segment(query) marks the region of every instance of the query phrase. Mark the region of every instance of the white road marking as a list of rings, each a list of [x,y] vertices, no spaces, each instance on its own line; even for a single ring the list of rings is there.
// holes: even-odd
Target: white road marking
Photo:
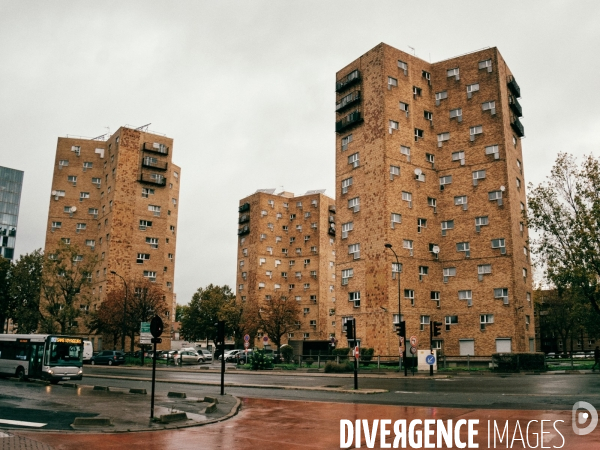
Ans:
[[[47,425],[47,423],[41,423],[22,421],[9,420],[5,419],[0,419],[0,424],[13,425],[31,427],[39,428]]]

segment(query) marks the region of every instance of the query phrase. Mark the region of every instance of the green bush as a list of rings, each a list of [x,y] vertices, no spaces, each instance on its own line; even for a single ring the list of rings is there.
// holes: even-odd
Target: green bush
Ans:
[[[332,350],[332,355],[335,356],[340,356],[339,360],[342,361],[346,361],[350,352],[350,348],[338,348]]]
[[[289,364],[292,361],[294,352],[292,347],[288,345],[281,347],[280,352],[282,358],[284,359],[285,363]]]
[[[315,361],[315,360],[311,358],[306,358],[308,359],[304,359],[303,362],[306,366],[307,367],[311,367],[311,366]]]
[[[338,373],[353,372],[354,368],[352,363],[348,361],[339,364],[331,361],[326,363],[324,370],[325,373]]]
[[[373,357],[374,353],[374,348],[360,348],[360,359],[361,363],[367,364],[370,363]]]
[[[520,370],[531,371],[541,371],[545,370],[545,357],[543,353],[497,353],[492,355],[492,360],[494,367],[494,371],[501,372],[519,372]]]
[[[273,368],[273,362],[271,357],[266,354],[264,350],[255,350],[250,358],[250,362],[252,370],[260,370]]]

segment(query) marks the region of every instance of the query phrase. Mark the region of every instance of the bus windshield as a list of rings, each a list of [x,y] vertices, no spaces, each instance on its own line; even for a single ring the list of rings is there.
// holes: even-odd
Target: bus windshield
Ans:
[[[59,338],[51,338],[50,342],[48,342],[46,357],[46,364],[50,366],[82,366],[83,354],[83,347],[80,339],[76,339],[80,342],[76,343],[64,342],[71,340],[67,338],[63,339]]]

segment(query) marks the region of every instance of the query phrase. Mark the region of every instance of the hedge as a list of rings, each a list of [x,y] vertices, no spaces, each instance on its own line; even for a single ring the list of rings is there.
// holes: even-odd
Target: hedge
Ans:
[[[518,372],[522,370],[527,371],[545,371],[545,357],[544,353],[496,353],[492,355],[493,370],[499,372]]]

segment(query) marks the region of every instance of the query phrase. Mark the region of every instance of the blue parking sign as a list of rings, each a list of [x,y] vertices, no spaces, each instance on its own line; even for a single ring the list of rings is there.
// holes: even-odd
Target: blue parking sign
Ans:
[[[435,355],[431,354],[426,356],[426,363],[429,365],[434,365],[436,360]]]

